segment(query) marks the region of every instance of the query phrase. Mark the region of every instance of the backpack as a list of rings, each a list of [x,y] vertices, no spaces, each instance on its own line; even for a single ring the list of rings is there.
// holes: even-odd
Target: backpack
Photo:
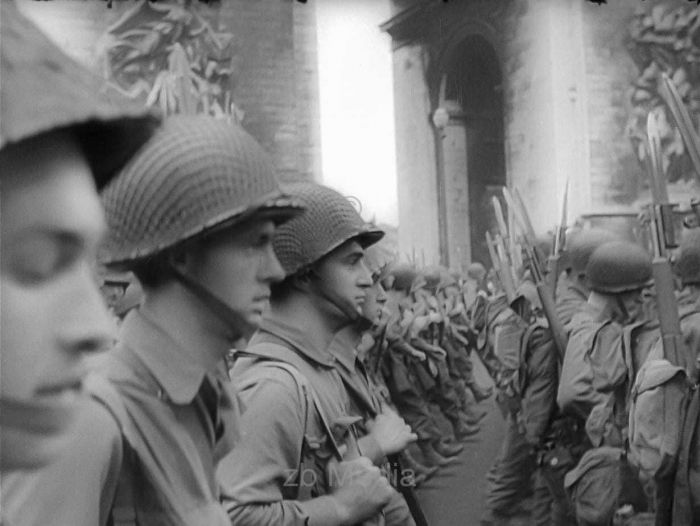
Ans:
[[[629,459],[638,469],[643,483],[650,483],[664,463],[672,462],[678,453],[683,415],[688,391],[688,380],[683,368],[671,364],[668,360],[655,358],[646,361],[639,370],[631,391],[629,415]]]
[[[575,468],[566,474],[564,485],[579,525],[592,526],[609,526],[617,510],[629,504],[636,512],[646,509],[646,497],[634,469],[629,463],[624,449],[615,447],[604,446],[588,450],[583,456]]]

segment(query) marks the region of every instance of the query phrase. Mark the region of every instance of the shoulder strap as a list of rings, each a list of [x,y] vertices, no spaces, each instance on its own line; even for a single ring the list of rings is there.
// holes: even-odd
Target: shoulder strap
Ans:
[[[126,410],[119,395],[114,387],[105,379],[96,375],[89,375],[85,382],[87,388],[93,399],[102,405],[112,416],[117,424],[122,436],[122,444],[123,456],[120,468],[118,481],[108,523],[111,526],[137,526],[137,522],[133,478],[133,471],[136,461],[136,457],[124,429],[128,419]]]
[[[304,442],[311,434],[309,412],[310,406],[314,404],[312,391],[306,379],[295,367],[288,363],[279,361],[269,360],[262,360],[260,366],[269,367],[273,367],[284,370],[294,379],[295,383],[302,394],[304,406],[303,421],[304,419]],[[305,469],[305,446],[303,443],[298,463],[299,471],[297,478],[297,500],[304,501],[311,499],[311,486],[302,483],[302,475]],[[323,416],[319,413],[320,418],[323,422]]]
[[[300,370],[305,365],[303,358],[293,355],[293,351],[286,354],[285,358],[280,357],[270,358],[242,351],[238,351],[236,355],[252,357],[257,359],[266,366],[273,366],[287,371],[294,379],[297,384],[308,398],[309,402],[308,407],[313,406],[329,439],[335,455],[338,460],[342,459],[338,444],[335,440],[332,432],[332,428],[319,402],[315,390],[308,380]],[[273,346],[286,350],[290,350],[286,347],[272,342],[266,342],[263,344],[267,347]]]

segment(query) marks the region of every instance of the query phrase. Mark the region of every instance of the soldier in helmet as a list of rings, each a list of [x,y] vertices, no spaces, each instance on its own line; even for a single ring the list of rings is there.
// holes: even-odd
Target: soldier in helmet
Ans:
[[[50,500],[31,499],[31,508],[23,506],[22,496],[8,490],[10,479],[20,481],[60,459],[77,436],[74,431],[89,415],[85,411],[82,387],[86,354],[105,348],[112,339],[112,325],[93,276],[97,247],[105,231],[104,215],[97,192],[141,145],[156,126],[158,118],[122,97],[107,98],[101,92],[102,81],[63,54],[31,23],[19,14],[13,2],[0,2],[0,175],[2,190],[0,194],[0,354],[0,477],[2,484],[2,522],[33,515],[36,509],[51,512]],[[64,499],[65,488],[55,487],[50,499]],[[41,524],[59,523],[48,519]]]
[[[361,437],[355,425],[362,419],[350,413],[351,401],[332,347],[345,344],[340,333],[359,320],[373,279],[364,263],[364,249],[380,239],[384,232],[368,227],[347,199],[332,189],[313,183],[298,183],[288,188],[307,208],[307,213],[278,228],[273,245],[286,273],[285,280],[273,288],[270,312],[246,349],[236,355],[231,375],[239,390],[244,407],[242,440],[222,462],[219,471],[225,490],[225,502],[232,524],[243,525],[311,523],[329,525],[354,524],[367,520],[377,520],[383,507],[396,498],[396,492],[372,462],[411,438],[404,423],[390,417],[380,425],[399,430],[396,435],[373,433]]]
[[[93,417],[81,430],[80,448],[72,449],[64,461],[81,469],[73,481],[74,497],[52,507],[52,516],[43,523],[101,525],[126,519],[145,524],[230,524],[221,502],[214,470],[220,458],[230,450],[238,434],[238,405],[228,383],[224,359],[234,342],[258,324],[268,305],[271,284],[285,276],[271,245],[276,225],[299,213],[301,208],[280,191],[270,160],[260,146],[242,129],[225,121],[203,116],[182,116],[166,119],[158,131],[102,193],[110,231],[101,259],[108,269],[133,272],[144,290],[141,304],[127,314],[119,330],[119,344],[95,362],[98,374],[89,379]],[[45,483],[56,473],[43,473]]]
[[[617,239],[613,233],[597,228],[578,231],[571,235],[567,241],[570,266],[561,292],[557,297],[557,312],[567,329],[569,337],[561,372],[557,401],[562,414],[570,416],[578,422],[577,427],[582,429],[591,408],[602,401],[602,396],[594,391],[592,384],[592,373],[589,362],[586,357],[597,331],[605,320],[605,316],[601,316],[596,297],[589,303],[589,297],[591,293],[591,279],[587,274],[589,261],[594,251],[603,244]]]
[[[612,241],[601,245],[591,255],[587,268],[587,273],[592,291],[588,302],[597,312],[593,335],[587,355],[592,371],[592,387],[599,396],[594,415],[588,414],[589,423],[587,430],[594,446],[603,445],[620,446],[623,441],[628,418],[626,404],[628,392],[631,388],[628,379],[633,378],[646,358],[651,348],[660,337],[658,321],[646,319],[646,304],[652,300],[648,290],[653,285],[651,259],[647,252],[637,244],[627,241]],[[611,421],[603,421],[599,417],[612,405]],[[600,424],[592,433],[591,424],[594,420]]]
[[[372,276],[372,286],[366,290],[366,298],[362,305],[360,317],[357,321],[339,333],[337,339],[340,345],[331,346],[329,350],[337,359],[337,370],[348,392],[352,414],[362,416],[362,421],[356,425],[361,444],[364,436],[376,437],[386,443],[382,447],[383,457],[372,459],[375,464],[388,470],[392,468],[387,462],[387,457],[400,462],[402,469],[404,464],[410,465],[398,456],[412,442],[417,438],[392,406],[391,401],[383,397],[362,360],[360,343],[368,344],[367,339],[373,339],[371,329],[380,327],[383,308],[387,298],[380,281],[382,262],[381,247],[376,243],[365,250],[365,262]],[[413,524],[411,515],[405,499],[396,494],[391,503],[384,508],[385,524]],[[411,484],[410,473],[399,472],[393,472],[392,481],[397,488],[404,492],[410,491]],[[393,438],[390,442],[383,439],[383,435],[390,431]]]
[[[596,248],[606,242],[619,239],[614,233],[598,228],[591,228],[584,230],[578,230],[568,235],[566,251],[568,264],[563,278],[559,284],[556,299],[557,313],[563,325],[568,325],[574,316],[586,302],[590,293],[590,285],[586,276],[586,268],[591,255]]]

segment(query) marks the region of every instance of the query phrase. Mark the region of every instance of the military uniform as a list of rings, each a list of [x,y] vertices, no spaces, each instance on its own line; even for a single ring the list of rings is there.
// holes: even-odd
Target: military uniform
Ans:
[[[308,406],[298,381],[287,371],[269,365],[273,362],[288,363],[297,368],[313,391],[327,424],[333,426],[352,414],[350,400],[336,367],[336,359],[329,350],[316,348],[304,333],[280,320],[267,319],[242,355],[236,358],[232,373],[233,382],[238,386],[244,411],[242,423],[242,440],[222,463],[219,472],[224,491],[224,501],[232,523],[241,525],[278,524],[334,524],[339,521],[334,507],[314,497],[324,496],[330,489],[325,472],[325,464],[334,454],[334,438],[330,437],[319,412]],[[377,461],[382,455],[376,442],[364,444],[364,450],[360,451],[355,430],[350,428],[347,445],[350,455],[362,454]]]
[[[517,401],[506,413],[506,430],[501,449],[487,477],[488,485],[486,500],[486,511],[482,517],[482,524],[488,524],[518,513],[520,504],[533,490],[536,498],[533,514],[539,515],[542,524],[550,524],[551,499],[542,480],[532,478],[536,470],[536,457],[533,450],[541,441],[554,412],[554,395],[557,383],[557,363],[554,345],[547,329],[537,326],[529,329],[523,338],[527,338],[520,377],[520,394]]]
[[[96,368],[110,383],[95,375],[89,379],[88,386],[94,397],[89,403],[89,418],[82,418],[74,442],[65,456],[35,475],[16,481],[8,480],[7,491],[12,505],[9,513],[15,524],[37,524],[105,525],[114,515],[122,520],[128,516],[131,524],[165,525],[178,524],[231,524],[219,501],[219,489],[214,469],[219,459],[230,450],[237,436],[238,405],[224,372],[214,372],[204,360],[197,361],[187,349],[189,345],[207,346],[205,334],[197,335],[187,344],[175,340],[135,309],[127,317],[120,331],[120,342],[115,350],[100,357]],[[71,484],[72,497],[51,498],[64,484],[66,475],[72,473],[79,468]],[[32,506],[33,501],[43,502],[45,497],[52,505]]]

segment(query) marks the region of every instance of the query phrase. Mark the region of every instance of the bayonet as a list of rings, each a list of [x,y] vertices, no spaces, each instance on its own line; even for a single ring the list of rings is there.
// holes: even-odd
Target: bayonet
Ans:
[[[693,124],[692,119],[679,94],[672,79],[665,73],[662,73],[662,88],[660,92],[672,113],[682,137],[694,168],[696,178],[700,181],[700,140]]]
[[[567,340],[563,325],[557,314],[552,291],[545,281],[540,261],[536,249],[534,229],[517,189],[512,193],[504,186],[503,193],[509,207],[513,208],[515,217],[522,230],[525,250],[527,254],[529,266],[536,289],[556,347],[558,359],[562,362],[567,344]]]
[[[567,176],[562,204],[562,213],[560,221],[555,229],[552,250],[551,254],[547,257],[547,282],[554,298],[556,298],[556,291],[559,274],[561,270],[559,264],[565,241],[565,235],[567,224],[569,179]]]

